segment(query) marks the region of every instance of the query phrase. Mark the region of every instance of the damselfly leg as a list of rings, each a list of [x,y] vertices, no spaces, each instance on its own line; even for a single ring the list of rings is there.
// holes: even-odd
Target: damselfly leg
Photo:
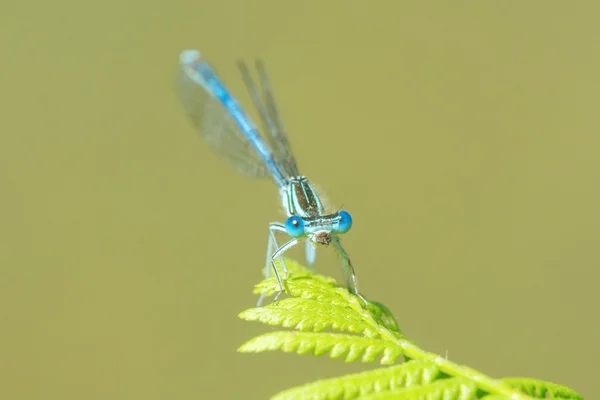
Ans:
[[[305,245],[306,245],[305,254],[306,261],[308,265],[309,268],[313,269],[316,258],[316,247],[310,240],[306,240]]]
[[[274,265],[273,260],[273,255],[280,247],[277,241],[275,232],[281,232],[286,233],[285,227],[282,223],[269,223],[269,235],[265,265],[265,279],[269,279],[272,270],[273,270],[280,287],[280,291],[283,291],[283,287],[282,280],[277,269]],[[287,269],[284,260],[280,256],[279,260],[281,267],[284,272],[284,279],[287,275]],[[257,302],[257,307],[260,307],[266,294],[261,293]]]
[[[352,263],[347,253],[343,247],[338,237],[333,237],[331,242],[336,248],[339,252],[339,256],[341,261],[344,275],[346,282],[347,287],[350,292],[360,298],[368,308],[368,303],[366,299],[359,293],[358,288],[357,280],[354,268]]]
[[[278,299],[280,295],[284,292],[283,282],[277,270],[277,266],[276,265],[275,260],[280,260],[283,269],[284,275],[283,280],[287,279],[288,273],[287,269],[283,261],[282,256],[285,252],[297,244],[300,240],[296,238],[290,240],[278,248],[273,254],[271,258],[271,263],[272,267],[275,272],[278,282],[280,289],[279,293],[275,296],[274,301]]]

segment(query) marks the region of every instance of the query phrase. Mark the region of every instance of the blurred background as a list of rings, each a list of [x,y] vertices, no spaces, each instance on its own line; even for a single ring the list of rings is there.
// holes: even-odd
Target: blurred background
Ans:
[[[308,381],[376,367],[290,354],[236,354],[238,345],[269,328],[238,320],[237,314],[256,303],[252,291],[264,262],[268,222],[283,219],[275,186],[269,180],[255,181],[239,175],[195,134],[173,89],[180,49],[200,48],[248,110],[249,100],[234,64],[237,57],[262,57],[266,62],[285,123],[302,172],[324,189],[334,206],[344,206],[354,217],[354,228],[342,239],[356,266],[362,293],[391,307],[405,333],[424,348],[497,377],[527,376],[567,385],[592,399],[600,395],[595,380],[599,350],[600,181],[599,154],[600,31],[598,3],[546,1],[510,2],[426,2],[169,0],[80,2],[67,0],[27,2],[6,1],[0,7],[0,101],[3,112],[0,121],[0,399],[107,399],[262,398]],[[319,271],[340,278],[340,268],[330,250],[322,250],[316,263]]]

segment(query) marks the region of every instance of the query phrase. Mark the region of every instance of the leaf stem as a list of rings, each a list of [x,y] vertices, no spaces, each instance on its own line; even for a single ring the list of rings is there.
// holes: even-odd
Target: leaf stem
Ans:
[[[464,377],[476,382],[478,387],[488,393],[501,395],[514,400],[531,400],[532,398],[514,389],[500,381],[494,379],[478,371],[468,367],[454,363],[449,360],[434,353],[428,352],[422,349],[403,337],[398,337],[390,331],[376,322],[369,313],[363,310],[362,314],[365,319],[369,320],[382,336],[393,342],[402,349],[402,354],[412,359],[429,361],[437,365],[442,371],[451,376],[458,377]]]

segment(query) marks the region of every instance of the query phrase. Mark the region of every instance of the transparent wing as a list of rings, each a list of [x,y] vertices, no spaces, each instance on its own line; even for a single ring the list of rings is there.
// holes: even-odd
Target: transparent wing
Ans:
[[[289,175],[296,177],[300,175],[297,166],[296,161],[291,150],[290,144],[278,111],[271,86],[264,65],[261,60],[257,60],[256,65],[268,112],[274,124],[275,129],[271,130],[269,138],[277,158],[286,169]]]
[[[258,59],[255,66],[259,77],[260,90],[257,88],[245,63],[241,61],[238,62],[243,78],[255,106],[259,112],[264,125],[269,134],[268,139],[277,163],[281,168],[287,178],[300,176],[296,162],[290,147],[289,142],[278,112],[273,94],[267,74],[263,63]]]
[[[187,50],[181,53],[178,81],[178,90],[185,109],[199,133],[204,137],[206,141],[235,167],[240,172],[253,177],[263,177],[271,175],[263,157],[257,151],[250,138],[242,132],[229,111],[216,95],[215,90],[225,90],[215,72],[197,50]],[[264,148],[264,152],[269,152],[264,143],[258,143]]]

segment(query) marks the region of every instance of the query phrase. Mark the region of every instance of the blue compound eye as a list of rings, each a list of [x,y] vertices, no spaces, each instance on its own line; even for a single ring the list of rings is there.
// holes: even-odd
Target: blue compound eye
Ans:
[[[304,235],[304,222],[301,217],[297,216],[290,216],[285,223],[285,227],[288,234],[293,237],[296,238]]]
[[[348,212],[342,210],[338,212],[338,214],[339,218],[337,231],[341,233],[345,233],[349,231],[352,226],[352,218]]]

